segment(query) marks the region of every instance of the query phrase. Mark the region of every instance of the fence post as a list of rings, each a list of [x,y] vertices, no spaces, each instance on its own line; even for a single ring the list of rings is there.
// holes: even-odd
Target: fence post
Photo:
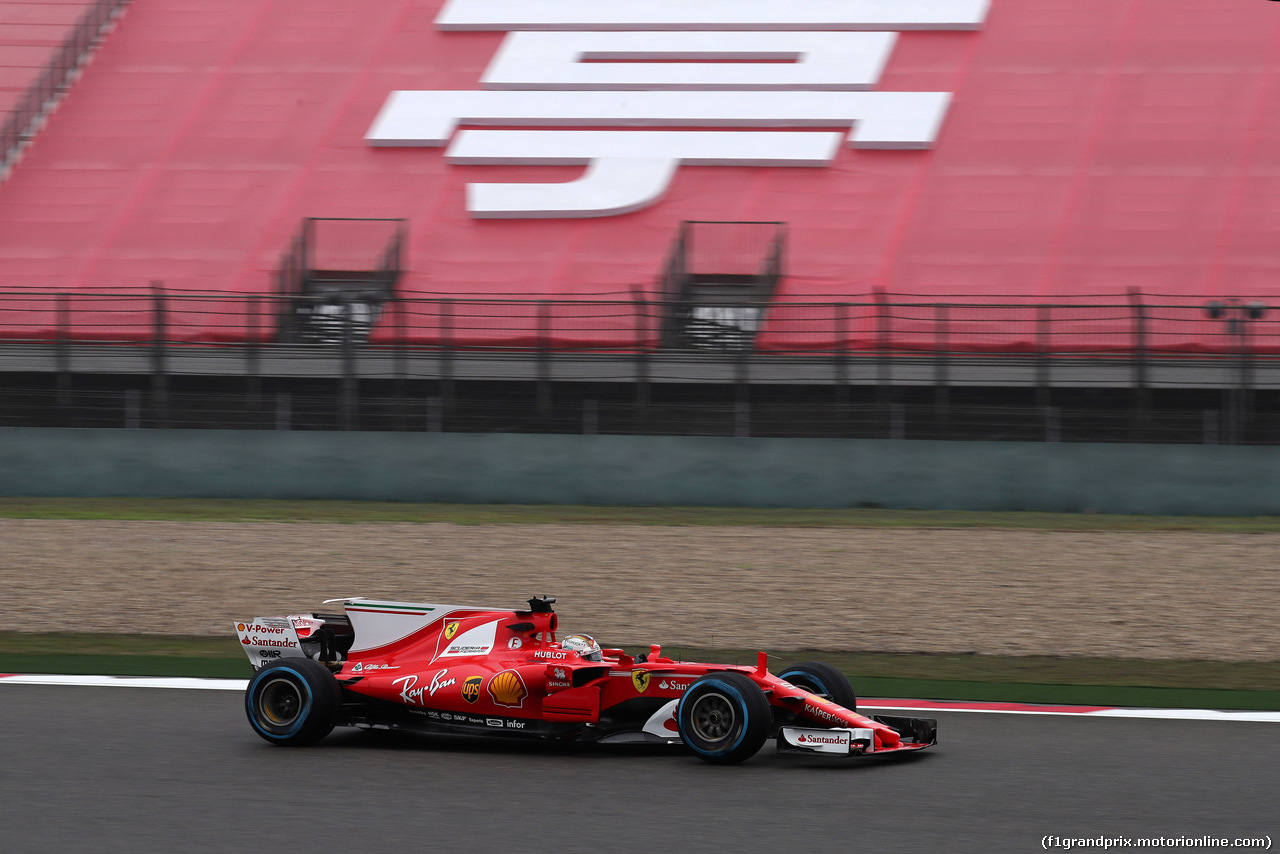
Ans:
[[[1053,322],[1052,315],[1052,306],[1041,304],[1036,307],[1036,405],[1041,411],[1041,423],[1044,429],[1044,440],[1048,441],[1052,435],[1057,435],[1052,398],[1050,368],[1050,352],[1053,347],[1050,331]]]
[[[740,438],[748,438],[751,434],[750,395],[750,386],[749,381],[751,348],[743,346],[739,348],[735,355],[735,394],[734,417],[734,436]]]
[[[890,354],[892,330],[887,296],[883,288],[873,288],[873,298],[876,309],[876,353],[877,399],[886,421],[886,435],[892,437],[894,430],[894,418],[890,406],[892,399],[892,380]]]
[[[248,296],[245,360],[247,384],[246,408],[256,423],[261,404],[260,353],[259,347],[261,298],[257,296]]]
[[[650,328],[648,312],[648,303],[639,287],[633,287],[632,291],[637,331],[637,342],[635,366],[635,407],[637,415],[635,428],[640,432],[646,432],[650,405],[649,362],[649,340]]]
[[[70,296],[64,292],[56,295],[55,310],[55,321],[56,325],[55,338],[57,373],[57,400],[59,408],[65,411],[70,407],[72,378],[70,362]]]
[[[453,299],[440,299],[439,304],[440,332],[440,348],[438,356],[438,385],[440,414],[439,423],[442,432],[446,424],[453,414],[454,389],[453,384],[453,362],[454,348]]]
[[[1037,305],[1035,333],[1035,348],[1037,356],[1036,367],[1036,393],[1037,405],[1041,410],[1046,436],[1049,432],[1049,423],[1052,416],[1050,363],[1051,339],[1051,306],[1046,304]]]
[[[544,419],[550,418],[552,410],[550,354],[551,346],[551,301],[544,299],[538,301],[536,319],[537,379],[537,408],[539,416]]]
[[[1239,389],[1237,397],[1239,410],[1236,422],[1236,435],[1232,438],[1235,444],[1247,443],[1252,422],[1253,398],[1252,356],[1249,341],[1249,320],[1254,317],[1248,307],[1240,311],[1238,322],[1239,372]]]
[[[1132,410],[1130,441],[1140,441],[1149,417],[1150,395],[1148,385],[1147,354],[1147,321],[1145,308],[1140,290],[1136,288],[1129,288],[1128,297],[1132,315],[1133,355],[1133,366],[1131,402]]]
[[[949,321],[950,305],[944,303],[935,305],[935,321],[934,325],[935,341],[935,376],[934,397],[935,419],[944,429],[949,426]]]
[[[340,413],[341,429],[347,431],[356,429],[357,386],[355,348],[353,324],[354,319],[353,304],[352,300],[343,300],[342,372]]]
[[[890,354],[892,332],[887,295],[883,289],[878,287],[873,290],[873,298],[876,309],[877,386],[882,402],[889,396],[889,389],[892,379],[891,373]]]
[[[843,417],[847,410],[849,399],[849,376],[848,363],[849,331],[849,303],[843,302],[834,305],[835,334],[834,363],[836,388],[835,393],[838,417]]]
[[[152,395],[158,426],[162,428],[169,428],[169,405],[167,389],[166,342],[167,331],[166,324],[166,305],[162,282],[153,280],[151,284],[152,290],[154,323],[153,332],[152,377]]]
[[[1050,406],[1050,352],[1053,348],[1051,330],[1053,322],[1052,306],[1041,303],[1036,308],[1036,400],[1039,406]]]
[[[396,401],[395,426],[398,430],[407,429],[408,419],[408,401],[407,388],[408,372],[407,361],[406,322],[407,304],[405,299],[393,296],[390,300],[393,313],[393,334],[394,386]]]

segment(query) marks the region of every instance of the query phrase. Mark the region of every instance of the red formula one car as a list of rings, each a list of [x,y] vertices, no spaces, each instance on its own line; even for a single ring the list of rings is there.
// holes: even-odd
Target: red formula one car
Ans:
[[[343,613],[320,613],[256,619],[237,624],[237,634],[256,671],[246,690],[246,712],[255,731],[269,742],[284,745],[312,744],[339,726],[596,742],[682,744],[710,763],[737,763],[752,756],[772,737],[781,751],[848,756],[910,753],[937,743],[935,720],[860,714],[851,684],[836,668],[815,661],[790,666],[774,675],[761,652],[756,667],[677,661],[662,655],[659,645],[636,657],[617,649],[602,649],[587,635],[573,635],[556,640],[557,618],[550,598],[530,598],[528,609],[508,610],[405,603],[353,598],[325,602],[342,604]]]

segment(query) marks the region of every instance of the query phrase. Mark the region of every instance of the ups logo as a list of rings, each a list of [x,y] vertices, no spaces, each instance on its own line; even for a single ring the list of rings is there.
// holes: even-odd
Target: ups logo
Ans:
[[[631,677],[634,686],[637,692],[642,693],[646,691],[650,684],[651,674],[646,670],[638,669],[632,671]]]
[[[452,640],[459,628],[459,622],[454,621],[446,624],[444,631],[444,636],[445,640]]]
[[[463,684],[461,691],[463,698],[469,703],[474,703],[479,699],[483,677],[479,676],[473,676],[466,679]]]

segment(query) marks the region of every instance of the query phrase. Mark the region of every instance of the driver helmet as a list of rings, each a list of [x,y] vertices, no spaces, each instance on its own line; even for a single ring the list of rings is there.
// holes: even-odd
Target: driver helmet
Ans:
[[[579,653],[582,658],[589,661],[597,662],[602,660],[601,647],[590,635],[576,634],[563,638],[560,643],[562,649]]]

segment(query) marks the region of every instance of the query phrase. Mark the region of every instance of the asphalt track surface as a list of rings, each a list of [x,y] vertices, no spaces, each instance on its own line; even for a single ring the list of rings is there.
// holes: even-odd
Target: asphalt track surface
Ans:
[[[1258,836],[1280,832],[1280,728],[1278,724],[938,713],[940,746],[900,760],[834,760],[776,755],[769,744],[755,759],[736,767],[712,767],[682,752],[455,739],[339,730],[317,746],[292,750],[268,745],[250,730],[236,692],[14,685],[0,689],[0,850],[7,852],[294,851],[536,852],[711,851],[1027,852],[1041,850],[1042,836]]]

